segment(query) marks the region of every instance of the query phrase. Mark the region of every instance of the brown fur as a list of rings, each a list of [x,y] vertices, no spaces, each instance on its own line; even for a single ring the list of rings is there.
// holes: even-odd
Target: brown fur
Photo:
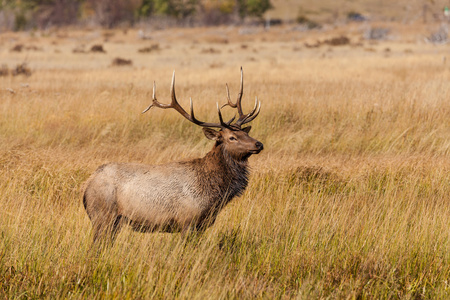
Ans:
[[[216,141],[212,150],[203,157],[189,161],[171,163],[157,166],[137,164],[109,164],[100,166],[87,182],[83,200],[85,208],[93,224],[94,236],[94,242],[103,236],[113,239],[124,222],[130,224],[135,231],[156,231],[171,232],[186,231],[190,229],[203,230],[213,224],[219,211],[236,196],[242,195],[248,183],[248,158],[253,154],[259,153],[263,148],[263,144],[248,135],[250,126],[242,129],[232,128],[225,128],[218,131],[207,128],[203,129],[206,137]]]

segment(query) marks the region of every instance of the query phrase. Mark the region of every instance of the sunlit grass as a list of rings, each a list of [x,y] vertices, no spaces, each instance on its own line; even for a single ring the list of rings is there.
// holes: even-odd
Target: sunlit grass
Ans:
[[[110,53],[97,61],[90,55],[76,68],[80,56],[67,52],[61,54],[45,51],[34,55],[46,58],[51,68],[40,62],[31,77],[5,77],[0,80],[0,297],[8,299],[39,298],[131,299],[154,298],[214,299],[287,298],[448,298],[450,291],[450,232],[447,225],[450,215],[450,100],[449,69],[439,64],[436,55],[424,53],[387,58],[378,53],[369,55],[361,49],[350,48],[327,60],[308,52],[304,57],[276,42],[262,43],[256,61],[244,63],[244,106],[250,109],[256,95],[262,102],[261,114],[252,124],[251,135],[264,143],[266,150],[250,159],[252,170],[250,183],[243,196],[235,200],[220,213],[216,224],[202,234],[183,237],[178,234],[140,234],[124,228],[113,247],[97,253],[91,250],[91,225],[81,202],[83,183],[99,165],[112,161],[157,164],[204,155],[212,146],[197,127],[184,120],[175,112],[153,109],[142,116],[140,112],[150,103],[151,83],[156,79],[158,100],[168,102],[172,69],[177,68],[177,98],[187,108],[189,96],[193,98],[197,118],[216,121],[215,102],[225,103],[225,82],[230,85],[232,97],[236,95],[239,79],[239,43],[225,45],[233,51],[214,56],[223,66],[211,69],[203,60],[197,66],[201,46],[190,48],[176,42],[149,59],[152,68],[129,67],[122,69],[108,67],[106,63],[115,53]],[[67,66],[51,60],[57,55],[64,55]],[[143,60],[136,52],[128,54],[138,62]],[[232,117],[232,110],[224,109],[226,117]],[[126,48],[140,48],[137,41]],[[268,51],[278,47],[280,54]],[[4,89],[13,88],[14,94]]]

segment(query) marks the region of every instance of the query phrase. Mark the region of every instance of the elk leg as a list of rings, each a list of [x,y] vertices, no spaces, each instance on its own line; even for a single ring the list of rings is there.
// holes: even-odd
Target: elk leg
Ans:
[[[115,216],[109,215],[109,216],[95,220],[93,220],[93,227],[94,235],[93,240],[95,244],[106,242],[108,242],[112,245],[114,241],[122,226],[121,216]]]

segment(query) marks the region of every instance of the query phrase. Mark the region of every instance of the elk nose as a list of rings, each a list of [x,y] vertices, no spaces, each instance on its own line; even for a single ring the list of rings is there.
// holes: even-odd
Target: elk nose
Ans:
[[[258,142],[255,143],[255,145],[258,149],[259,150],[263,150],[263,144],[262,143],[258,141]]]

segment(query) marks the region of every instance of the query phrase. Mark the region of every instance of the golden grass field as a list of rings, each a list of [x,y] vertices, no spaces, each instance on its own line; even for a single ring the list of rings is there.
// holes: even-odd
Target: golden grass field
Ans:
[[[359,298],[445,299],[450,297],[450,80],[449,45],[429,45],[422,38],[440,24],[412,25],[381,24],[391,28],[391,39],[374,43],[361,38],[366,25],[350,25],[309,32],[297,31],[287,25],[269,30],[228,27],[155,30],[146,32],[152,40],[138,40],[137,30],[115,31],[69,29],[27,33],[1,33],[0,38],[0,58],[10,68],[26,60],[32,72],[30,76],[0,76],[0,299],[147,299],[151,298],[210,299],[276,299]],[[91,225],[82,205],[82,184],[99,165],[109,162],[133,162],[156,164],[202,156],[213,147],[199,128],[183,119],[176,112],[153,109],[142,116],[140,112],[150,104],[152,82],[156,80],[158,100],[168,103],[171,75],[175,68],[177,76],[177,98],[186,108],[192,96],[198,118],[217,122],[216,102],[226,102],[225,83],[229,84],[233,98],[238,91],[240,65],[244,70],[244,109],[251,109],[256,95],[262,102],[261,114],[253,123],[251,135],[264,143],[265,151],[250,158],[252,170],[249,186],[243,196],[236,199],[220,213],[217,222],[202,235],[183,237],[179,234],[140,234],[127,229],[121,231],[114,246],[97,256],[89,251],[92,239]],[[307,48],[304,43],[313,44],[342,34],[350,37],[350,45]],[[84,45],[87,51],[93,44],[102,44],[107,53],[72,53],[73,49]],[[132,59],[133,66],[111,66],[114,57]],[[37,51],[10,52],[16,44],[36,47]],[[159,50],[141,54],[137,50],[158,43]],[[233,113],[224,109],[225,118]]]

